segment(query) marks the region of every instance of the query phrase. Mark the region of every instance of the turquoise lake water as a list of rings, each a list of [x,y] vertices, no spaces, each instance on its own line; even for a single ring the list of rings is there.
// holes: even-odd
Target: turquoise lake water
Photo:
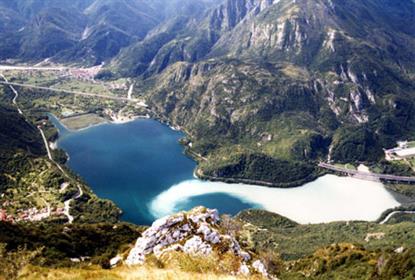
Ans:
[[[75,132],[66,130],[57,120],[52,118],[55,125],[59,128],[60,134],[58,146],[67,152],[70,158],[67,164],[74,171],[81,176],[99,197],[110,199],[116,203],[124,212],[121,219],[138,224],[150,224],[157,216],[151,213],[150,206],[155,197],[172,186],[184,181],[193,179],[193,171],[196,166],[195,162],[183,154],[184,149],[177,141],[184,135],[154,120],[142,119],[122,124],[104,124]],[[235,214],[243,209],[255,207],[255,203],[247,203],[224,193],[216,193],[197,196],[178,203],[172,211],[187,210],[199,205],[217,208],[223,213]]]
[[[201,205],[212,208],[217,208],[222,213],[235,214],[244,209],[251,208],[261,208],[280,214],[300,223],[321,223],[335,221],[358,220],[375,221],[384,210],[400,205],[380,182],[363,181],[355,178],[327,175],[297,188],[281,189],[242,184],[227,184],[219,182],[204,182],[193,177],[193,171],[197,164],[183,154],[183,148],[177,141],[184,135],[154,120],[138,120],[123,124],[105,124],[74,132],[66,130],[56,119],[51,118],[60,131],[58,146],[66,151],[69,156],[68,166],[83,178],[86,182],[99,197],[111,199],[125,212],[121,219],[138,224],[149,224],[157,218]]]

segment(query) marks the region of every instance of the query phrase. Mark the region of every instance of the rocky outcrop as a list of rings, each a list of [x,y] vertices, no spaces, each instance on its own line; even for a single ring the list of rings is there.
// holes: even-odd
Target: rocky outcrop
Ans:
[[[137,241],[134,247],[130,252],[125,262],[128,265],[141,265],[145,263],[147,255],[152,255],[159,259],[170,252],[182,252],[188,255],[202,257],[217,254],[232,253],[240,262],[240,269],[234,272],[244,275],[254,273],[259,273],[265,277],[269,277],[267,271],[263,263],[259,260],[254,260],[254,257],[248,252],[243,250],[235,237],[228,234],[224,234],[220,222],[220,218],[217,210],[199,207],[187,212],[183,212],[162,218],[154,222],[150,228],[145,231]]]
[[[262,11],[275,3],[280,2],[277,0],[228,0],[217,8],[212,11],[209,17],[209,21],[211,28],[224,31],[229,31],[241,22],[245,20],[251,16],[254,16],[258,14]]]

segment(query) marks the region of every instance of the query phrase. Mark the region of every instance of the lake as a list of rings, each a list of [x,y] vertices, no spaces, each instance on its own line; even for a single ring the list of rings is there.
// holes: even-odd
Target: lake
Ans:
[[[358,180],[353,178],[328,175],[298,188],[288,189],[279,189],[241,184],[228,184],[217,182],[206,182],[193,178],[193,172],[196,166],[195,162],[184,155],[183,148],[177,141],[184,135],[154,120],[142,119],[122,124],[104,124],[78,131],[68,131],[54,118],[51,118],[61,133],[57,145],[69,154],[68,166],[85,180],[98,196],[113,200],[123,211],[123,220],[139,224],[149,224],[155,219],[182,210],[187,210],[199,205],[219,209],[221,213],[235,214],[244,209],[251,208],[261,208],[283,215],[300,223],[316,223],[345,220],[375,220],[386,209],[400,205],[381,183]]]

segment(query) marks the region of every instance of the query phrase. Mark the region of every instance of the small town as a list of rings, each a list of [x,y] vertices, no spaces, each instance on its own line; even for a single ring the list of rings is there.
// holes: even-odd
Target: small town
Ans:
[[[5,209],[0,209],[0,222],[8,222],[12,223],[27,222],[38,222],[51,217],[52,216],[59,216],[64,215],[64,208],[60,207],[48,209],[48,208],[39,209],[35,207],[27,209],[18,211],[18,214],[14,215],[7,213]]]

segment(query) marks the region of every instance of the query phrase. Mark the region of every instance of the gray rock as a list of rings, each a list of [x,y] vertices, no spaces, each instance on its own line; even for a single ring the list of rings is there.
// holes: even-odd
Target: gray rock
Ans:
[[[246,262],[251,260],[251,256],[248,252],[242,251],[240,245],[234,237],[229,235],[221,235],[218,230],[220,218],[217,210],[207,209],[199,207],[188,212],[162,218],[154,222],[152,226],[142,233],[142,237],[138,238],[134,248],[130,252],[125,263],[128,265],[136,265],[145,263],[146,255],[153,254],[158,258],[166,253],[174,251],[181,251],[188,254],[202,256],[207,256],[213,253],[213,245],[222,243],[229,247],[230,252],[243,259],[239,273],[244,274],[249,273],[249,269]],[[266,270],[260,261],[254,262],[256,270],[265,276]],[[113,261],[122,261],[115,258]]]
[[[242,263],[239,269],[238,274],[240,274],[246,276],[250,275],[250,271],[247,265],[245,264],[247,263]]]
[[[255,260],[257,261],[253,262],[252,266],[254,269],[265,277],[268,277],[268,273],[266,269],[264,264],[259,260]]]

